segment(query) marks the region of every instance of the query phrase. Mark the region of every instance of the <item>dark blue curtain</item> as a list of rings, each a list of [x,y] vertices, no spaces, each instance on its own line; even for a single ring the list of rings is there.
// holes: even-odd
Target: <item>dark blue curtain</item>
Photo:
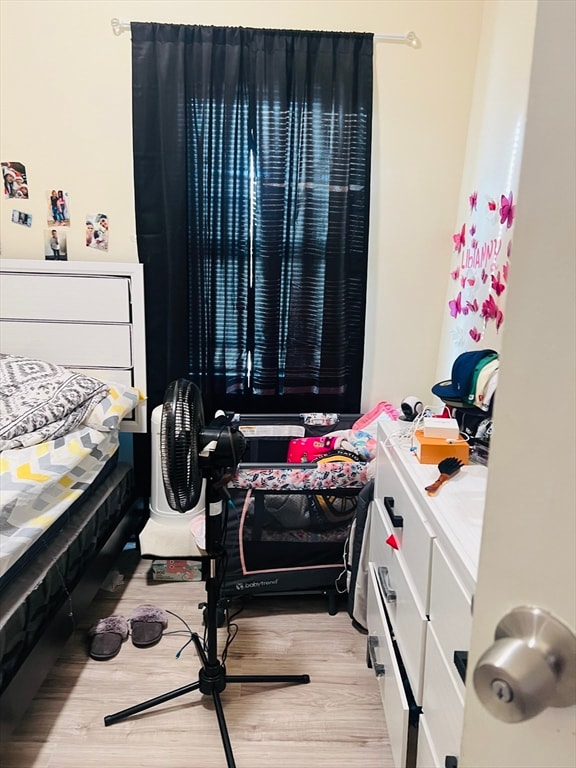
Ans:
[[[299,401],[305,410],[315,409],[354,412],[360,408],[363,354],[368,228],[372,88],[372,36],[331,33],[280,32],[253,30],[256,157],[254,264],[255,279],[253,352],[254,356],[253,390],[256,395]]]
[[[372,81],[372,35],[290,31],[132,23],[134,169],[139,259],[145,264],[148,389],[151,407],[161,402],[167,383],[180,376],[193,379],[202,391],[207,418],[219,407],[245,412],[359,411],[361,394],[369,211]]]

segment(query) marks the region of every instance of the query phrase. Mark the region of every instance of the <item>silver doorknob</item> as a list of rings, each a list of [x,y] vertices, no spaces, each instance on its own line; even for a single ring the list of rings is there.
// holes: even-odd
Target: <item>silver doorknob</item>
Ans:
[[[494,717],[508,723],[525,721],[535,716],[548,707],[564,707],[576,704],[576,637],[570,628],[546,611],[532,607],[519,607],[507,614],[499,623],[495,632],[495,642],[480,658],[474,670],[473,681],[475,690],[481,702]]]

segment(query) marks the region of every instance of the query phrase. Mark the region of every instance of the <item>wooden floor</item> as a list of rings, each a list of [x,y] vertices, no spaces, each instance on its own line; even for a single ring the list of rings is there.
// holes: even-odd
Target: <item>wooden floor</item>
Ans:
[[[165,634],[157,646],[140,650],[127,641],[116,658],[105,662],[93,661],[87,654],[87,629],[100,618],[119,612],[126,617],[141,603],[150,603],[181,615],[195,632],[202,633],[202,613],[197,606],[205,597],[204,583],[149,582],[150,560],[140,560],[135,553],[124,552],[117,566],[125,581],[113,592],[100,591],[88,619],[78,627],[9,743],[2,744],[1,768],[227,768],[212,699],[195,691],[105,728],[103,717],[197,680],[200,665],[191,643],[177,659],[176,654],[190,636],[181,622],[170,614],[167,632],[184,629],[184,635]],[[328,615],[325,597],[252,599],[237,618],[238,632],[229,650],[226,666],[229,674],[309,674],[312,681],[308,685],[252,684],[229,684],[221,696],[237,768],[387,768],[392,762],[376,680],[365,664],[366,638],[354,629],[343,607],[336,616]]]

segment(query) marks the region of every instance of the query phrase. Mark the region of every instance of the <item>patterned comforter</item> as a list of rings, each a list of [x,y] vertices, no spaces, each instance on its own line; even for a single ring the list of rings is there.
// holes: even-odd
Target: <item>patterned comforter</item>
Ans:
[[[0,577],[24,554],[87,488],[118,448],[118,431],[103,433],[86,426],[65,436],[25,448],[7,450],[0,453]]]

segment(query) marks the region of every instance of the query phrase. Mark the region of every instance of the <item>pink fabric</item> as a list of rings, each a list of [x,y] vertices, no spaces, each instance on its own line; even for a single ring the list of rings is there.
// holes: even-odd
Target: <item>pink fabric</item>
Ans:
[[[312,462],[334,449],[336,442],[336,438],[329,436],[320,437],[298,438],[294,438],[289,441],[287,456],[287,463],[301,463]]]
[[[386,401],[381,401],[372,409],[355,422],[352,429],[361,430],[384,414],[388,417],[389,420],[398,420],[400,414],[396,408],[390,403]]]

